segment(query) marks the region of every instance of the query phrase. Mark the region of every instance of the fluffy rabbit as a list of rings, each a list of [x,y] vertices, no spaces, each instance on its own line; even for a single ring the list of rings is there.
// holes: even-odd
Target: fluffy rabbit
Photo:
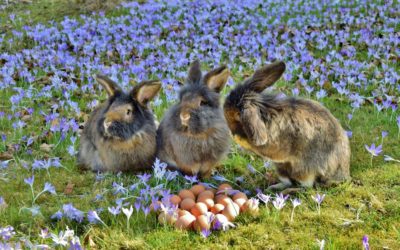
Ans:
[[[108,100],[98,106],[92,113],[87,121],[81,136],[80,145],[78,156],[78,165],[84,169],[89,169],[93,171],[109,171],[113,172],[126,171],[135,171],[143,169],[150,168],[155,158],[156,148],[156,127],[153,114],[147,105],[149,101],[155,97],[161,88],[161,84],[156,81],[146,81],[141,83],[136,86],[128,93],[124,93],[117,84],[107,77],[102,75],[95,75],[97,82],[101,84],[108,94]]]
[[[169,166],[177,169],[187,174],[194,175],[198,174],[203,177],[209,177],[214,166],[227,154],[230,144],[230,134],[219,100],[220,96],[218,93],[222,90],[228,79],[230,72],[224,65],[209,72],[203,78],[201,71],[199,61],[195,61],[190,65],[189,75],[186,81],[186,85],[180,90],[179,97],[179,102],[170,108],[164,117],[160,124],[157,134],[158,152],[157,154],[161,161],[167,162]]]
[[[272,160],[276,165],[279,178],[281,182],[268,189],[284,189],[294,185],[299,185],[305,187],[312,187],[315,183],[326,185],[343,181],[349,179],[350,148],[348,138],[337,119],[325,108],[315,101],[290,97],[284,98],[269,94],[261,93],[268,87],[274,84],[281,76],[285,69],[285,64],[281,62],[276,62],[258,69],[253,76],[230,92],[224,104],[224,114],[235,141],[244,148],[254,152],[264,158]]]

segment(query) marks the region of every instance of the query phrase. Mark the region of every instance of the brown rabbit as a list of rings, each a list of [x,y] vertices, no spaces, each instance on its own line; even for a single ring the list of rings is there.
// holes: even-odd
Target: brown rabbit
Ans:
[[[171,107],[165,115],[160,124],[157,134],[158,152],[157,154],[160,159],[165,162],[171,167],[175,168],[187,174],[194,175],[199,174],[203,177],[209,177],[214,166],[227,154],[230,144],[230,140],[229,129],[226,123],[219,100],[220,96],[218,93],[224,88],[229,76],[229,70],[224,66],[215,69],[209,72],[203,77],[200,69],[200,65],[199,61],[195,61],[191,65],[188,78],[185,85],[180,91],[179,98],[179,102]]]
[[[103,87],[107,91],[109,98],[94,110],[85,125],[80,141],[80,146],[78,156],[78,165],[84,169],[89,169],[93,171],[109,171],[113,172],[126,171],[135,171],[143,169],[150,168],[155,158],[156,146],[156,127],[153,115],[147,104],[152,99],[156,96],[162,85],[156,81],[146,81],[141,83],[136,86],[128,93],[124,93],[117,84],[107,77],[102,75],[96,75],[95,78]]]
[[[254,152],[264,158],[272,160],[276,165],[279,178],[281,183],[271,186],[270,189],[283,189],[298,184],[305,187],[311,187],[316,183],[327,185],[333,182],[339,182],[349,179],[350,149],[348,138],[337,119],[325,108],[315,101],[290,97],[280,98],[275,95],[261,93],[268,87],[274,84],[281,76],[285,69],[285,64],[281,62],[276,62],[258,69],[253,76],[230,92],[224,104],[224,113],[229,127],[236,142],[243,147]]]

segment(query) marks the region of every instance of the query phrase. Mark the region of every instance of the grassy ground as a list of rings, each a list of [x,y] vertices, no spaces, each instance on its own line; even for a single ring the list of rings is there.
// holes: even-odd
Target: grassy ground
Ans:
[[[193,232],[181,232],[169,227],[159,225],[154,214],[147,217],[133,215],[130,226],[130,230],[126,231],[126,222],[122,216],[117,220],[105,211],[101,217],[108,226],[74,223],[64,219],[58,223],[48,218],[64,204],[70,202],[84,212],[99,206],[105,208],[114,204],[115,196],[111,190],[112,182],[123,183],[127,186],[138,181],[136,177],[129,175],[106,175],[99,181],[94,173],[80,172],[75,167],[75,159],[67,154],[68,139],[60,143],[60,134],[42,135],[44,119],[38,112],[41,106],[49,106],[46,99],[24,100],[24,107],[35,107],[35,112],[26,118],[30,135],[36,138],[29,155],[28,149],[13,153],[12,144],[19,142],[26,133],[12,128],[12,122],[5,119],[0,119],[0,131],[9,137],[5,142],[0,142],[0,150],[5,158],[9,158],[4,153],[12,154],[8,169],[0,170],[0,194],[7,203],[7,208],[0,208],[0,226],[12,225],[16,229],[17,237],[25,237],[38,242],[45,241],[38,237],[41,228],[49,228],[53,231],[64,230],[67,225],[80,235],[81,242],[89,248],[98,249],[229,249],[319,249],[316,239],[327,241],[324,249],[362,249],[362,236],[368,235],[373,249],[387,248],[392,249],[400,249],[400,165],[383,161],[383,155],[371,159],[363,144],[381,143],[381,131],[387,131],[389,135],[383,139],[384,153],[392,156],[397,159],[400,157],[398,128],[394,120],[399,114],[379,112],[367,101],[361,109],[354,113],[351,122],[346,117],[351,111],[349,104],[338,96],[332,95],[321,100],[342,123],[346,130],[352,130],[351,146],[352,150],[351,165],[352,181],[329,189],[310,189],[295,195],[302,200],[302,205],[296,208],[294,221],[290,222],[291,207],[290,203],[279,213],[270,205],[266,209],[263,205],[260,216],[255,218],[247,215],[240,215],[236,222],[237,228],[224,232],[213,233],[209,238],[205,239]],[[263,174],[273,170],[263,168],[263,163],[259,158],[232,145],[231,153],[217,170],[229,180],[233,180],[238,176],[244,176],[246,181],[236,186],[242,189],[249,189],[254,193],[254,187],[264,188],[268,186]],[[18,4],[0,14],[0,28],[9,36],[6,16],[13,12],[24,19],[28,10],[33,22],[45,22],[49,20],[59,20],[64,15],[75,15],[86,12],[67,1],[34,1],[33,4]],[[60,157],[63,168],[51,168],[47,171],[35,172],[35,194],[48,180],[55,186],[58,196],[42,195],[35,203],[41,205],[41,215],[33,217],[26,208],[32,207],[32,196],[28,187],[24,182],[24,178],[29,177],[32,171],[24,168],[25,163],[29,168],[34,159],[44,159],[53,157]],[[11,114],[9,99],[13,92],[8,88],[0,93],[0,108]],[[315,203],[310,196],[317,193],[326,193],[326,198],[322,204],[320,216],[317,212]],[[86,104],[89,96],[83,95],[75,98],[84,112],[89,114],[90,110]],[[167,185],[174,191],[185,184],[180,179]],[[290,95],[291,86],[282,81],[279,89]],[[251,174],[246,167],[249,162],[262,174]],[[163,105],[155,110],[159,119],[167,106]],[[74,185],[73,191],[69,193],[64,191],[69,183]],[[44,143],[54,145],[51,150],[43,150]],[[233,72],[233,78],[238,81],[243,77]],[[96,194],[104,194],[103,200],[96,200]],[[57,103],[57,92],[52,100]],[[20,87],[25,87],[23,82]]]

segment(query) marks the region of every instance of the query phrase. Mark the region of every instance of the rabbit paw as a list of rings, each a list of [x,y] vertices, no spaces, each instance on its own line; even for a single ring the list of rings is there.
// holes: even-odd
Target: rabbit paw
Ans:
[[[290,187],[291,186],[286,183],[281,182],[276,184],[275,184],[268,187],[267,190],[268,191],[281,191]]]

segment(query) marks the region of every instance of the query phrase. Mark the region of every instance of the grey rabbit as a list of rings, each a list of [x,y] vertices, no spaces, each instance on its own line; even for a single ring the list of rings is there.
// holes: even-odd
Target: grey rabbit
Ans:
[[[262,93],[266,88],[274,84],[284,72],[286,67],[283,62],[275,62],[259,69],[248,79],[233,89],[226,98],[224,105],[224,114],[235,141],[244,148],[253,152],[266,159],[270,159],[275,163],[280,183],[270,186],[269,189],[276,190],[288,188],[297,185],[311,188],[314,184],[329,185],[350,179],[350,149],[348,137],[338,121],[327,109],[317,102],[305,99],[290,97],[280,97],[276,95]]]
[[[108,171],[112,172],[127,171],[134,171],[146,169],[150,169],[155,158],[156,148],[156,127],[153,114],[148,106],[148,102],[154,98],[161,88],[161,84],[157,81],[145,81],[135,86],[129,93],[125,93],[114,81],[103,75],[96,75],[95,78],[97,82],[101,84],[108,94],[108,99],[97,107],[91,114],[83,130],[80,141],[80,146],[78,154],[78,165],[83,169],[88,169],[94,171]]]
[[[220,97],[219,93],[224,87],[229,77],[230,73],[226,66],[219,67],[209,72],[203,77],[200,67],[200,62],[196,60],[191,64],[185,86],[182,87],[179,93],[179,102],[171,107],[166,113],[159,126],[157,134],[158,152],[158,158],[167,163],[171,167],[175,168],[186,174],[193,175],[199,174],[202,177],[206,178],[210,176],[213,169],[224,156],[228,153],[230,145],[230,133],[219,102]]]

